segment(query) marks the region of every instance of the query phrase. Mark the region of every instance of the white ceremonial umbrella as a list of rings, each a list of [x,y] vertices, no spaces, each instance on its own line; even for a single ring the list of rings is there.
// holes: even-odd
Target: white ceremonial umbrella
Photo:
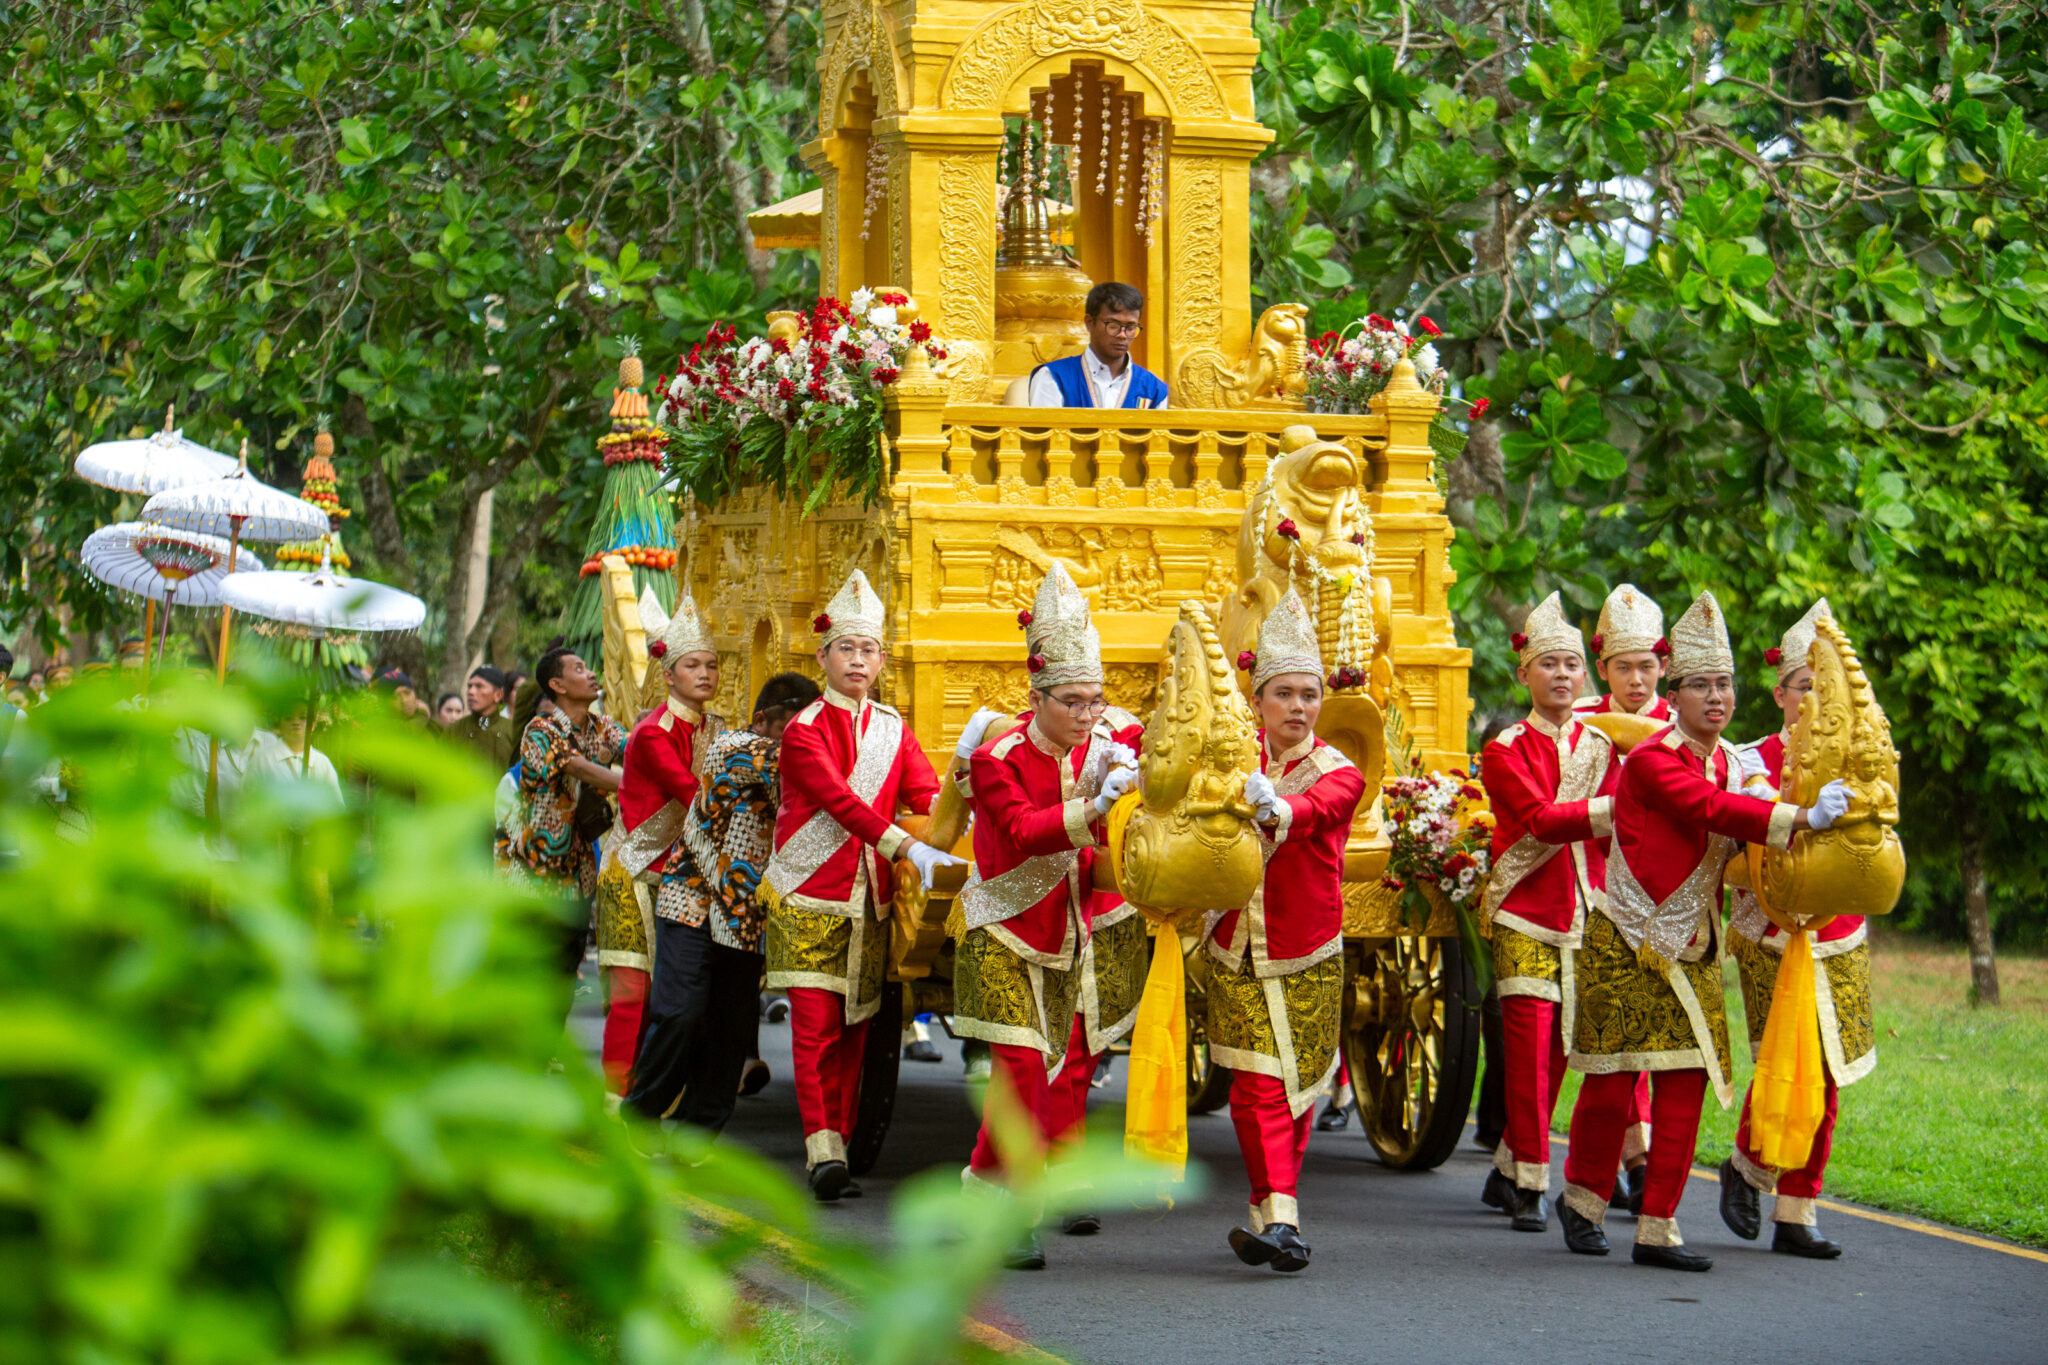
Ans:
[[[139,522],[126,522],[103,527],[92,533],[81,546],[80,559],[88,571],[106,586],[147,599],[151,609],[145,635],[154,636],[154,605],[165,603],[167,636],[169,610],[176,606],[207,608],[222,605],[221,586],[230,575],[264,571],[264,564],[251,552],[217,537]]]
[[[73,470],[88,482],[120,492],[151,496],[175,488],[222,477],[235,471],[236,460],[187,439],[173,426],[174,408],[167,408],[164,429],[143,438],[100,442],[86,448],[76,459]]]
[[[332,570],[330,551],[324,550],[322,564],[317,573],[281,572],[237,576],[222,585],[224,604],[235,610],[302,628],[315,636],[316,661],[321,641],[328,632],[367,633],[412,632],[423,623],[426,611],[423,601],[412,594],[373,581],[345,576]],[[311,748],[310,732],[302,762],[309,768]]]

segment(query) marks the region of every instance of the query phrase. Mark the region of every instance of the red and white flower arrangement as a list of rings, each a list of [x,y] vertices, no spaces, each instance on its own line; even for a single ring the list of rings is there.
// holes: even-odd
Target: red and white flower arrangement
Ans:
[[[1404,893],[1432,887],[1454,906],[1463,906],[1481,896],[1490,867],[1491,812],[1486,808],[1484,791],[1469,777],[1455,772],[1422,772],[1418,758],[1407,773],[1384,783],[1384,809],[1393,847],[1383,883]]]
[[[1418,383],[1436,394],[1444,393],[1449,376],[1441,364],[1432,338],[1442,335],[1440,330],[1427,316],[1419,318],[1413,331],[1407,322],[1385,318],[1375,313],[1339,332],[1329,332],[1309,341],[1310,354],[1305,366],[1307,402],[1310,412],[1366,412],[1369,400],[1389,384],[1395,367],[1403,359],[1413,362]]]

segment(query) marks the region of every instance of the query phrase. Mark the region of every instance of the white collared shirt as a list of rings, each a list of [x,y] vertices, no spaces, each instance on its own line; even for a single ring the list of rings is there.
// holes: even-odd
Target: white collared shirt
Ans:
[[[1135,364],[1127,355],[1121,374],[1113,374],[1105,362],[1099,359],[1091,347],[1081,353],[1083,370],[1097,408],[1117,409],[1122,407]],[[1066,407],[1057,381],[1048,369],[1041,367],[1032,376],[1028,394],[1028,405],[1034,407]],[[1164,409],[1168,404],[1162,399],[1154,406]]]

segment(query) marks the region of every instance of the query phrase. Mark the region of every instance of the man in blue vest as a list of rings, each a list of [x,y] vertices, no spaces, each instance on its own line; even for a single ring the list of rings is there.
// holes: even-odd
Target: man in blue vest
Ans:
[[[1086,351],[1038,366],[1031,375],[1027,405],[1034,407],[1153,409],[1168,407],[1168,388],[1162,380],[1130,359],[1130,348],[1139,331],[1144,299],[1139,289],[1116,281],[1094,285],[1085,300],[1085,321],[1090,340]]]

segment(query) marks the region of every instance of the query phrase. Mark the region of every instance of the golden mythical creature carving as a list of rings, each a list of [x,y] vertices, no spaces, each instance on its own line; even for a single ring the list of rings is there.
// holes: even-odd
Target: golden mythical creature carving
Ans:
[[[1786,750],[1783,798],[1810,806],[1823,786],[1839,777],[1852,792],[1849,808],[1828,830],[1799,835],[1789,851],[1751,851],[1751,880],[1758,883],[1765,912],[1783,928],[1814,927],[1836,915],[1880,915],[1893,909],[1904,885],[1905,858],[1898,834],[1898,757],[1891,741],[1888,722],[1848,638],[1833,618],[1820,617],[1807,661],[1814,671],[1814,686],[1803,702]]]
[[[1366,475],[1364,458],[1341,443],[1318,440],[1311,426],[1289,426],[1280,436],[1281,452],[1242,517],[1237,551],[1238,591],[1222,603],[1221,636],[1229,656],[1256,648],[1261,624],[1291,586],[1298,591],[1316,624],[1321,655],[1330,673],[1358,674],[1357,680],[1332,689],[1339,694],[1361,688],[1383,712],[1390,698],[1393,674],[1390,660],[1392,589],[1388,580],[1371,576],[1374,532],[1365,503]]]
[[[647,645],[650,634],[658,635],[667,625],[667,615],[651,591],[635,597],[633,570],[620,555],[606,555],[600,563],[603,576],[602,615],[602,679],[607,713],[628,729],[649,709],[660,704],[667,691],[661,671],[650,667]]]
[[[1257,760],[1256,724],[1233,680],[1233,670],[1205,605],[1191,600],[1182,602],[1167,644],[1168,655],[1155,709],[1146,728],[1139,761],[1143,795],[1129,812],[1120,842],[1112,834],[1112,857],[1121,847],[1116,879],[1127,899],[1158,912],[1224,911],[1244,906],[1262,881],[1264,862],[1243,787]]]
[[[1298,303],[1284,303],[1267,308],[1258,320],[1248,356],[1234,364],[1215,348],[1198,349],[1187,356],[1179,367],[1175,400],[1183,406],[1195,408],[1236,408],[1256,404],[1264,406],[1292,406],[1306,391],[1307,307]]]

